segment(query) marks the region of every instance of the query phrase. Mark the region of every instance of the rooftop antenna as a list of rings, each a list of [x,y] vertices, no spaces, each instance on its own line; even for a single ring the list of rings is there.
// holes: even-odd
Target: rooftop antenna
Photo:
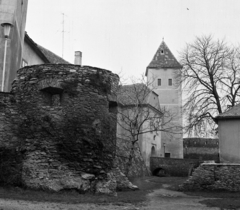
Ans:
[[[64,28],[64,21],[65,15],[63,12],[62,15],[63,19],[62,24],[62,59],[64,56],[64,33],[66,32]]]

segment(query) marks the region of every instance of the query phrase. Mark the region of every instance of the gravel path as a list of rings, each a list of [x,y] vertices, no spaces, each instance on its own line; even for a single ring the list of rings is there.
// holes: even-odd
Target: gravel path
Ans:
[[[126,203],[110,204],[102,205],[104,204],[69,204],[59,203],[37,202],[33,202],[17,200],[0,199],[0,210],[218,210],[220,208],[208,207],[198,202],[207,199],[197,196],[190,196],[178,191],[174,191],[167,189],[169,185],[164,184],[163,188],[155,190],[151,193],[147,195],[147,201],[144,203],[135,205]]]

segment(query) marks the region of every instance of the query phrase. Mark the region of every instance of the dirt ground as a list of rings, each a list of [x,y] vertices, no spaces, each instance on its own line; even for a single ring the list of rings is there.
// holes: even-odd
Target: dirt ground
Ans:
[[[179,192],[177,189],[178,185],[185,181],[187,178],[175,177],[146,177],[133,180],[133,183],[139,186],[140,190],[132,192],[118,192],[118,196],[104,196],[85,194],[84,195],[74,191],[65,191],[57,193],[43,192],[39,191],[25,190],[18,188],[0,188],[0,210],[78,210],[154,210],[196,210],[200,210],[209,209],[213,210],[218,209],[240,209],[240,193],[218,192]]]

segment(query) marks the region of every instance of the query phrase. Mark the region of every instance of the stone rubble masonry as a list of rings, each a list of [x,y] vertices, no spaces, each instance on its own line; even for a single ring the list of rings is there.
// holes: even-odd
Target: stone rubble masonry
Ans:
[[[195,169],[193,173],[184,184],[180,186],[180,190],[206,190],[204,189],[213,190],[219,190],[236,191],[240,191],[240,164],[220,163],[204,163],[199,166],[199,167]]]
[[[117,176],[122,176],[116,170],[114,163],[116,148],[116,122],[117,118],[116,107],[108,105],[114,100],[112,94],[117,87],[119,79],[118,75],[114,74],[109,71],[93,67],[68,64],[45,64],[41,65],[28,66],[18,70],[17,78],[13,81],[11,93],[0,93],[0,148],[13,149],[22,155],[21,169],[20,171],[23,185],[31,188],[52,190],[57,191],[68,188],[74,188],[83,192],[87,191],[108,192],[116,190]],[[131,185],[128,183],[121,188],[131,188]],[[106,190],[106,181],[109,181],[108,186],[108,190]]]

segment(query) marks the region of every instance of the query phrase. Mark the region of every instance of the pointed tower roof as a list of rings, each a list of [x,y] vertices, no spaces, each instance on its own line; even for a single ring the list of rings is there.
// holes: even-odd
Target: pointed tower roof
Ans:
[[[152,60],[148,66],[146,70],[146,76],[149,68],[153,68],[157,69],[162,68],[174,68],[178,69],[182,68],[182,67],[172,53],[164,41],[165,40],[163,40],[154,56]]]

